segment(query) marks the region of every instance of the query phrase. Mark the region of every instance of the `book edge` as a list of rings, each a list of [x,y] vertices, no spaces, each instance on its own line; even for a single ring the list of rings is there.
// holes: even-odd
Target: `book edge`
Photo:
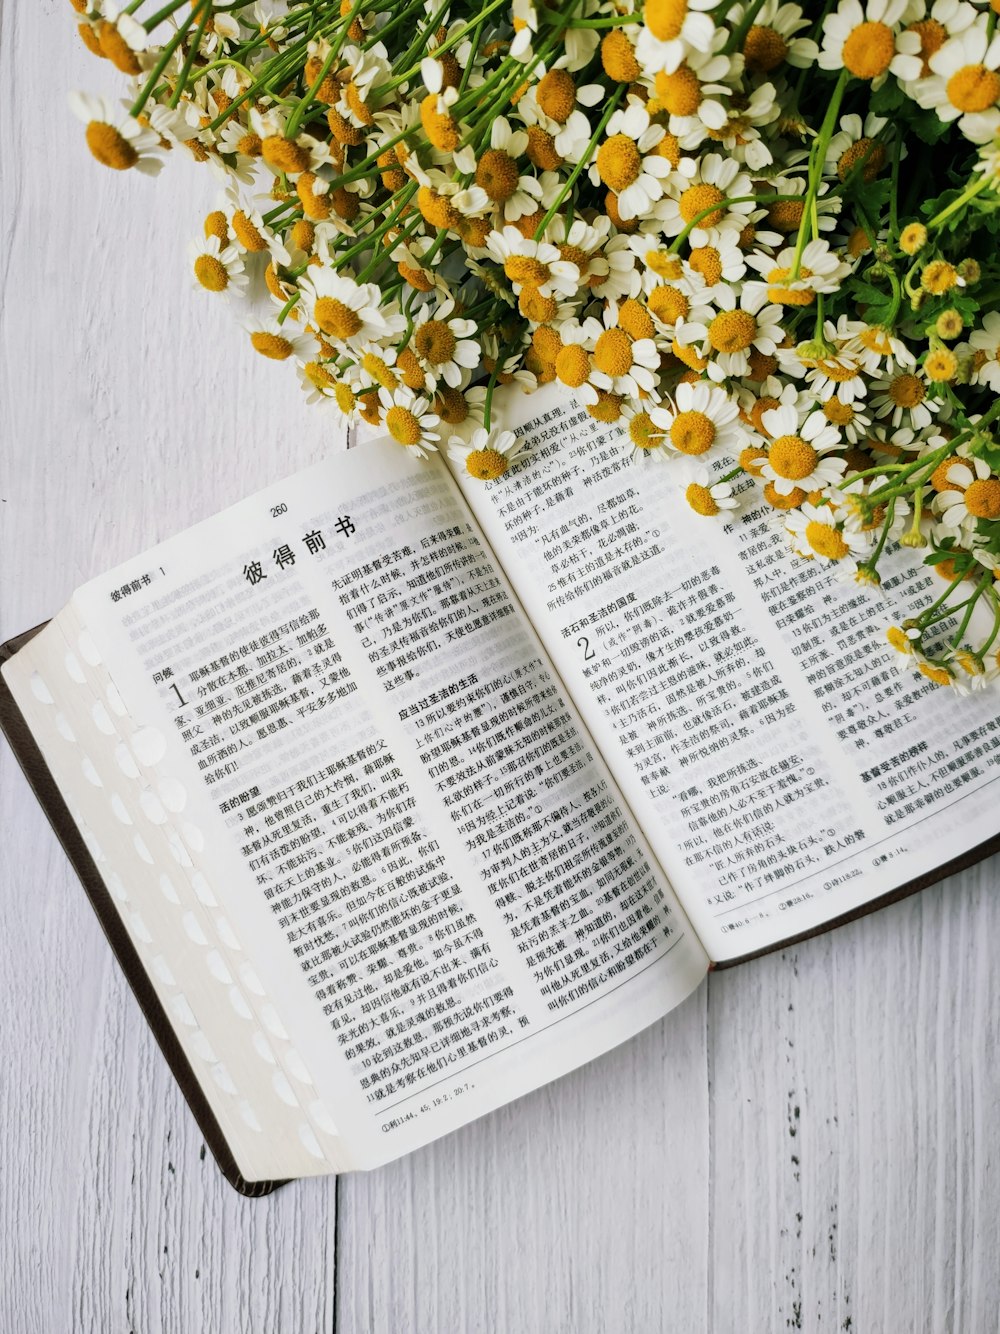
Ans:
[[[112,899],[4,677],[0,673],[0,728],[80,881],[123,974],[222,1175],[234,1190],[242,1195],[255,1198],[271,1193],[288,1181],[249,1181],[241,1174],[224,1135],[120,917]],[[48,623],[44,622],[0,644],[0,668]]]

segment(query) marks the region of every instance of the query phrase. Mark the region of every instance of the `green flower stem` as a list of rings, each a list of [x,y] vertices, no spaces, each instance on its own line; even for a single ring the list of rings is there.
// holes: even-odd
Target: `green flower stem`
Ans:
[[[199,51],[202,38],[212,13],[212,7],[211,0],[200,0],[200,4],[192,9],[192,16],[200,7],[200,16],[197,28],[186,55],[173,92],[168,105],[172,109],[177,107],[187,84],[187,80],[195,58]]]
[[[939,617],[936,613],[950,600],[952,594],[964,580],[964,574],[954,576],[945,591],[916,618],[916,625],[922,633],[926,626],[938,619],[954,614],[955,608],[946,608]]]
[[[370,261],[366,266],[357,276],[355,281],[360,285],[368,281],[387,258],[388,246],[383,246],[375,253]],[[391,243],[393,247],[410,239],[420,228],[423,223],[423,219],[420,215],[397,236],[392,238]]]
[[[313,102],[316,94],[339,55],[347,36],[350,26],[366,4],[368,0],[354,0],[352,7],[344,17],[340,30],[315,79],[297,105],[286,125],[285,134],[288,139],[295,138],[306,112]]]
[[[278,325],[283,325],[284,321],[300,299],[301,295],[301,291],[296,291],[280,310],[276,318]]]
[[[959,196],[932,218],[927,224],[928,230],[937,228],[954,213],[993,183],[993,179],[989,172],[984,172],[969,184],[960,196]]]
[[[957,629],[950,641],[951,646],[957,649],[961,644],[977,603],[985,591],[988,584],[992,583],[992,577],[991,572],[985,571],[971,597],[967,601],[965,612]]]
[[[334,268],[338,269],[357,255],[372,248],[373,243],[395,223],[418,188],[417,182],[408,182],[387,201],[386,206],[398,198],[399,202],[393,211],[379,226],[373,233],[366,234],[360,241],[352,245],[342,253],[338,254],[334,262]]]
[[[985,591],[993,606],[993,626],[991,632],[987,638],[980,646],[979,652],[982,657],[989,651],[1000,632],[1000,598],[991,585]]]
[[[461,42],[474,25],[470,23],[464,25],[449,36],[434,51],[431,56],[438,56]],[[379,93],[388,92],[405,83],[416,74],[420,73],[420,60],[403,73],[392,80],[379,86]],[[498,9],[509,4],[509,0],[490,0],[477,17],[476,22],[480,22]]]
[[[576,180],[589,162],[596,146],[625,91],[625,85],[619,85],[608,104],[586,148],[581,155],[559,193],[537,227],[534,234],[535,240],[541,239],[550,221],[555,215],[570,192]]]
[[[177,10],[187,4],[189,0],[171,0],[147,20],[142,23],[147,34],[154,30],[157,26]],[[192,14],[192,21],[196,15]]]
[[[746,37],[759,12],[767,0],[753,0],[740,22],[732,31],[725,45],[725,52],[729,54],[742,51]]]
[[[400,66],[408,69],[416,54],[421,53],[418,59],[418,69],[421,58],[432,55],[428,47],[428,38],[436,34],[438,28],[450,9],[450,0],[444,1],[424,25],[418,25],[415,37],[408,47],[396,57],[391,67],[394,73]]]
[[[674,239],[668,249],[668,254],[676,254],[693,230],[706,218],[717,211],[737,203],[753,202],[766,205],[788,197],[777,193],[766,194],[735,197],[728,197],[699,211]]]
[[[818,136],[811,149],[807,182],[807,189],[792,262],[789,273],[789,282],[797,281],[800,273],[802,254],[806,244],[807,233],[811,230],[818,232],[818,219],[813,211],[821,182],[826,151],[833,136],[839,111],[850,74],[848,70],[842,68],[832,95]]]
[[[571,19],[567,22],[559,12],[544,7],[539,13],[554,23],[562,23],[563,28],[580,29],[593,29],[602,30],[642,22],[642,16],[639,12],[615,15],[598,19]]]
[[[195,12],[192,10],[171,39],[164,45],[159,58],[142,87],[136,99],[129,109],[129,115],[138,118],[175,51],[182,43],[195,18]]]

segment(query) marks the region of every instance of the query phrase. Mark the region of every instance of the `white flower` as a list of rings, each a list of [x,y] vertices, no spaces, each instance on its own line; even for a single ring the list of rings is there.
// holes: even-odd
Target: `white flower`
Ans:
[[[643,23],[636,45],[636,56],[640,64],[651,73],[662,71],[673,73],[690,50],[700,51],[710,48],[715,32],[713,20],[706,11],[714,8],[715,0],[687,0],[682,4],[667,5],[663,4],[646,8]]]
[[[821,238],[808,242],[801,255],[798,275],[795,279],[791,278],[795,253],[794,247],[786,247],[776,257],[756,252],[747,257],[747,264],[765,276],[763,281],[756,280],[744,282],[743,293],[748,302],[765,301],[792,306],[811,305],[816,293],[832,293],[838,290],[843,280],[851,271],[851,265],[839,259],[830,249],[829,242]]]
[[[772,73],[785,64],[804,70],[814,63],[818,55],[818,46],[812,39],[794,35],[810,25],[811,19],[804,18],[802,9],[798,4],[784,3],[780,0],[766,0],[753,15],[753,25],[744,41],[744,58],[747,72],[755,75]],[[727,24],[736,27],[745,16],[747,6],[738,3],[727,15]]]
[[[421,366],[436,384],[440,378],[451,387],[458,387],[462,380],[462,368],[471,369],[479,366],[481,358],[480,346],[473,336],[476,332],[475,321],[454,315],[455,303],[451,297],[432,308],[429,304],[423,306],[415,318],[410,345]]]
[[[841,444],[837,431],[827,423],[815,420],[815,414],[800,425],[798,410],[789,404],[784,405],[762,413],[762,423],[771,440],[767,458],[761,466],[761,475],[773,483],[778,495],[790,495],[798,488],[808,493],[838,483],[845,470],[845,460],[828,455]]]
[[[841,118],[839,131],[833,136],[827,148],[824,164],[824,173],[829,176],[836,176],[843,182],[849,180],[869,182],[875,178],[885,161],[885,147],[880,143],[876,142],[887,124],[887,119],[870,112],[863,121],[860,115],[852,113]]]
[[[208,291],[222,294],[227,297],[232,294],[243,295],[249,281],[241,255],[237,248],[230,244],[223,247],[218,236],[213,235],[201,241],[192,242],[189,248],[195,286]]]
[[[468,148],[453,155],[458,170],[466,174],[474,170],[476,185],[508,222],[515,222],[522,217],[536,212],[543,195],[542,185],[533,175],[520,175],[517,160],[524,155],[528,142],[526,130],[513,130],[505,116],[497,116],[492,122],[490,130],[490,146],[476,162]],[[455,198],[454,203],[461,211],[465,211]]]
[[[666,136],[663,127],[652,123],[645,107],[638,98],[630,98],[628,106],[615,112],[608,122],[605,141],[600,145],[590,169],[590,178],[595,185],[601,182],[617,196],[618,210],[623,220],[644,216],[663,193],[663,183],[673,170],[668,160],[650,152]]]
[[[982,326],[971,333],[969,343],[974,352],[985,356],[981,363],[976,365],[972,375],[972,384],[986,384],[995,391],[1000,393],[1000,312],[993,310],[985,314]],[[980,361],[977,355],[976,362]]]
[[[469,475],[487,482],[500,478],[508,471],[512,462],[519,457],[526,442],[510,431],[490,430],[480,427],[473,432],[469,442],[458,435],[452,435],[449,440],[448,459]]]
[[[920,38],[915,32],[901,32],[897,26],[907,11],[909,0],[870,0],[865,7],[857,0],[841,0],[835,10],[826,16],[823,25],[823,42],[817,62],[821,68],[838,71],[843,67],[857,78],[869,81],[873,89],[880,87],[890,72],[903,79],[918,77],[919,67]]]
[[[666,235],[677,235],[703,215],[690,232],[688,237],[691,247],[711,246],[725,234],[738,235],[746,225],[755,206],[753,199],[754,184],[738,160],[711,152],[698,160],[683,159],[678,170],[670,180],[668,197],[656,213]],[[743,200],[706,213],[727,198]]]
[[[727,124],[728,112],[724,100],[734,92],[729,82],[741,73],[742,58],[726,55],[724,49],[730,33],[728,26],[714,31],[711,42],[701,49],[688,51],[683,62],[672,74],[662,74],[657,82],[659,90],[657,95],[669,112],[669,130],[679,138],[696,146],[711,132],[718,132]]]
[[[685,491],[685,498],[689,506],[698,514],[708,517],[719,516],[724,520],[730,517],[732,511],[736,509],[739,503],[733,493],[731,484],[721,480],[713,483],[707,468],[701,467],[696,469]]]
[[[992,471],[986,461],[977,457],[954,462],[945,472],[949,488],[936,494],[933,503],[935,510],[941,514],[943,527],[953,533],[960,528],[974,532],[979,519],[994,520],[1000,518],[1000,481],[992,476]]]
[[[805,419],[807,427],[818,423],[820,429],[831,425],[848,442],[853,444],[870,436],[872,420],[866,405],[860,400],[852,403],[844,402],[835,396],[828,399]]]
[[[875,381],[873,385],[872,407],[878,419],[889,418],[893,426],[909,425],[918,430],[930,425],[933,415],[941,410],[941,401],[928,398],[924,381],[914,371],[903,371],[897,374]]]
[[[383,421],[387,431],[395,440],[421,458],[436,450],[440,434],[437,428],[441,422],[439,416],[431,411],[429,401],[401,385],[394,389],[380,388],[378,395],[383,412]]]
[[[676,330],[677,338],[684,347],[700,341],[700,356],[712,358],[707,365],[708,375],[715,380],[746,375],[751,368],[750,353],[754,349],[766,356],[775,354],[778,342],[785,336],[781,325],[783,315],[780,307],[769,305],[756,311],[738,303],[737,295],[732,288],[720,287],[715,297],[719,310],[707,324],[700,322],[686,322]]]
[[[258,354],[272,360],[283,361],[293,357],[301,361],[308,360],[316,345],[312,336],[296,332],[294,325],[281,324],[274,318],[244,322],[243,326],[253,348]]]
[[[382,295],[377,285],[369,283],[360,285],[350,278],[338,275],[333,269],[325,267],[312,267],[299,283],[313,322],[328,339],[345,348],[357,348],[367,341],[387,339],[405,327],[405,319],[399,312],[381,308]]]
[[[69,104],[72,111],[87,126],[86,135],[88,145],[94,157],[102,164],[116,170],[125,170],[133,168],[146,175],[157,175],[163,164],[159,155],[160,141],[156,133],[141,126],[137,120],[117,109],[110,100],[74,91],[69,96]]]
[[[618,304],[610,300],[605,307],[602,324],[595,319],[586,320],[584,326],[593,340],[593,369],[589,382],[594,386],[636,399],[641,392],[651,394],[655,388],[660,359],[659,351],[653,338],[634,338],[618,324]],[[585,402],[596,401],[596,392],[591,398],[582,393]]]
[[[928,59],[932,74],[915,85],[914,94],[921,106],[933,109],[942,121],[948,122],[960,117],[959,130],[975,143],[985,143],[993,139],[1000,128],[1000,108],[996,105],[1000,97],[1000,34],[990,35],[986,14],[980,14],[975,23],[948,41]]]
[[[861,324],[844,345],[844,353],[857,360],[864,371],[871,375],[883,373],[893,374],[899,368],[906,368],[915,365],[915,358],[904,342],[882,326]],[[844,316],[838,323],[838,333],[842,325],[846,326],[847,322]]]
[[[526,284],[537,289],[542,296],[560,295],[570,297],[576,295],[581,285],[580,270],[576,264],[562,259],[560,250],[552,243],[525,238],[514,226],[506,226],[502,229],[494,229],[487,238],[487,248],[489,255],[503,265],[505,274],[517,293]]]
[[[783,516],[785,528],[790,538],[793,549],[800,555],[810,558],[818,556],[831,561],[840,561],[854,553],[867,553],[871,547],[870,537],[866,534],[846,527],[838,522],[835,512],[828,505],[817,506],[805,501],[800,508],[786,511]]]
[[[725,392],[706,381],[702,380],[694,383],[683,382],[678,385],[672,404],[649,408],[649,413],[653,422],[664,434],[664,447],[677,453],[696,458],[705,463],[722,453],[732,453],[739,449],[740,431],[738,426],[739,410],[737,403]]]

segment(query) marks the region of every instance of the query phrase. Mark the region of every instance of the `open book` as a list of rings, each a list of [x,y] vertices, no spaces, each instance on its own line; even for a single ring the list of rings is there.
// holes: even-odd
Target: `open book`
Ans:
[[[62,837],[219,1161],[239,1189],[260,1193],[280,1178],[376,1167],[594,1058],[680,1004],[711,968],[801,937],[932,880],[997,848],[1000,825],[1000,711],[993,691],[962,699],[897,670],[887,645],[883,670],[854,671],[925,570],[900,562],[879,599],[790,554],[764,512],[749,509],[725,529],[683,511],[669,467],[630,459],[618,427],[602,427],[551,388],[505,402],[506,422],[529,438],[531,457],[496,484],[454,477],[441,456],[420,462],[389,441],[367,443],[273,486],[82,587],[48,626],[16,642],[3,665],[5,729]]]

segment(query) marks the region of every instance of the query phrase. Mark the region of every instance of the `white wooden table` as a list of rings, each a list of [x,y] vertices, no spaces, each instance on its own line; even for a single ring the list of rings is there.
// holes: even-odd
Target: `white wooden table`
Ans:
[[[1000,1068],[996,1053],[1000,1008],[998,860],[833,935],[712,979],[674,1016],[590,1067],[381,1172],[293,1185],[260,1202],[238,1198],[220,1177],[112,959],[88,904],[6,748],[0,748],[0,1324],[1,1334],[273,1334],[446,1334],[681,1330],[751,1333],[785,1330],[981,1334],[1000,1322]],[[2,394],[0,398],[0,639],[47,618],[88,577],[322,454],[336,429],[322,411],[305,407],[292,372],[257,358],[235,327],[231,311],[190,288],[185,250],[215,192],[208,171],[178,160],[158,183],[98,168],[65,106],[64,88],[116,89],[111,71],[83,53],[66,0],[0,0]]]

